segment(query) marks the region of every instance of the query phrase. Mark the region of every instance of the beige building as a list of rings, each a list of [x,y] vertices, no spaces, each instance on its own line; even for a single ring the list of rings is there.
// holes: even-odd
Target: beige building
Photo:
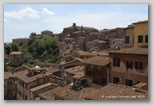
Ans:
[[[23,64],[25,60],[24,55],[22,52],[18,51],[14,51],[10,53],[10,64],[15,66],[19,66]]]
[[[134,23],[134,47],[147,47],[148,45],[148,20],[144,20],[146,21],[141,21]]]

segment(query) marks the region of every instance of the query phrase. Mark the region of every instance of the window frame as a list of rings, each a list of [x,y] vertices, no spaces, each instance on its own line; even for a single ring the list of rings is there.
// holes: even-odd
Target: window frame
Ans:
[[[113,58],[113,66],[117,66],[120,67],[120,58]]]
[[[139,35],[138,38],[138,43],[143,43],[143,35]]]
[[[146,35],[145,38],[145,43],[148,43],[148,35]]]
[[[142,62],[135,62],[135,69],[139,69],[142,70],[143,68],[143,66]]]
[[[126,44],[129,44],[129,36],[126,36],[125,39]]]
[[[126,68],[128,68],[132,69],[132,61],[126,61]]]

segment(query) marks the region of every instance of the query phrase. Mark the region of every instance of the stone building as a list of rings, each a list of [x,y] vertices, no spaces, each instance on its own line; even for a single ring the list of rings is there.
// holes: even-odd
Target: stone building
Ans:
[[[140,21],[132,24],[134,24],[134,47],[147,47],[148,45],[148,20],[144,20],[146,21]]]
[[[37,34],[34,32],[31,33],[29,37],[29,38],[36,39],[40,39],[45,36],[48,36],[52,37],[57,36],[58,38],[57,34],[53,34],[53,32],[49,30],[43,30],[45,31],[41,31],[41,34]]]
[[[5,100],[10,100],[14,99],[21,100],[34,100],[38,99],[39,95],[38,97],[39,94],[47,91],[59,86],[63,86],[65,85],[65,81],[61,78],[57,76],[53,75],[55,74],[49,73],[52,71],[48,71],[48,69],[47,68],[33,67],[20,67],[22,68],[18,68],[12,73],[5,73],[4,76],[5,77],[4,82],[5,80],[4,87],[4,94]]]
[[[91,33],[92,31],[94,33],[99,31],[95,28],[91,27],[77,26],[76,23],[73,23],[73,25],[69,27],[64,28],[61,34],[59,35],[61,40],[63,40],[65,38],[70,37],[75,39],[75,41],[77,41],[79,37],[86,37],[87,34],[89,36],[90,33],[93,35],[91,36],[96,35]]]
[[[56,76],[51,73],[48,73],[46,68],[33,67],[31,68],[28,67],[28,69],[23,71],[19,72],[17,78],[17,99],[20,100],[34,100],[38,97],[38,93],[39,94],[54,88],[62,84],[64,80]]]
[[[108,41],[110,47],[114,39],[125,39],[125,33],[124,28],[115,28],[113,29],[105,29],[101,31],[100,32],[98,36],[99,41],[100,40],[103,40]]]
[[[17,94],[16,89],[16,74],[11,72],[4,72],[4,100],[15,100],[16,98],[16,92]]]
[[[17,39],[12,39],[12,43],[15,44],[20,45],[25,44],[23,45],[28,45],[29,41],[30,43],[31,38],[15,38]]]
[[[127,28],[125,28],[125,44],[126,42],[125,47],[127,48],[135,46],[134,45],[134,25],[132,23],[130,26],[129,24]]]
[[[42,37],[46,35],[51,36],[52,38],[53,32],[48,30],[43,30],[45,31],[41,31],[41,35]]]
[[[149,49],[143,48],[132,47],[134,48],[130,48],[118,50],[109,51],[109,56],[111,64],[110,73],[110,80],[112,83],[116,83],[125,85],[132,86],[140,82],[142,82],[147,83],[146,89],[148,89],[148,50]]]
[[[10,53],[10,64],[15,66],[19,66],[23,64],[25,60],[24,55],[22,52],[18,51],[14,51]]]
[[[125,48],[125,39],[116,39],[112,40],[112,42],[110,44],[110,48],[113,49],[121,49]]]

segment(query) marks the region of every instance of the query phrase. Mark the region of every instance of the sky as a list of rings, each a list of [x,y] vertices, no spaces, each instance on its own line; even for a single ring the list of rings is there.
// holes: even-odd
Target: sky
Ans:
[[[103,30],[105,28],[110,29],[120,27],[126,27],[132,23],[148,19],[148,4],[5,4],[4,7],[4,42],[12,42],[12,39],[17,38],[28,38],[31,33],[31,32],[35,32],[39,34],[44,30],[49,30],[54,32],[52,33],[60,33],[64,30],[62,29],[66,27],[72,26],[73,23],[76,23],[76,25],[81,26],[81,25],[89,27],[93,27],[99,30]]]

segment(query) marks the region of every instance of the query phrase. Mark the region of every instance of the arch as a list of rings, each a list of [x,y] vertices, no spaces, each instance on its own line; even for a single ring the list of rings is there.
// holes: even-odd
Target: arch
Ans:
[[[92,69],[91,65],[87,65],[86,70],[86,75],[90,77],[92,77],[93,76]]]
[[[100,72],[98,68],[98,67],[95,66],[93,69],[93,83],[97,84],[101,83],[99,82],[100,76]]]

